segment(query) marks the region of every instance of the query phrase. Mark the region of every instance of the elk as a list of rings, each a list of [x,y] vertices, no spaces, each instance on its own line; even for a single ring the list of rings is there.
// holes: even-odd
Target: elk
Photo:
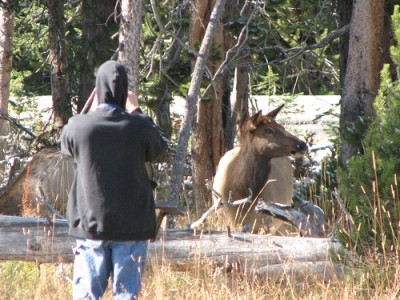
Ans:
[[[17,177],[4,191],[0,192],[0,214],[10,215],[39,217],[48,216],[50,212],[45,209],[38,209],[38,207],[50,205],[50,207],[65,216],[68,198],[68,194],[74,177],[74,162],[72,158],[62,155],[61,152],[55,149],[44,149],[34,155]],[[147,164],[149,175],[151,175],[151,167]],[[156,184],[154,183],[154,189]]]
[[[270,216],[254,211],[257,200],[262,199],[277,203],[288,204],[292,202],[293,184],[293,168],[288,156],[304,155],[308,148],[305,142],[286,131],[284,127],[276,122],[275,118],[284,105],[282,105],[263,116],[261,110],[249,118],[240,122],[238,135],[239,145],[224,154],[218,165],[213,184],[213,192],[214,202],[220,200],[224,203],[217,211],[219,217],[229,226],[241,226],[253,232],[258,232],[263,229],[270,233],[276,233],[278,228],[283,222]],[[250,193],[254,196],[252,200],[240,205],[234,205],[232,201],[247,198]]]
[[[41,201],[44,195],[54,208],[64,214],[65,212],[68,194],[73,178],[74,167],[72,159],[61,155],[59,151],[51,149],[45,149],[34,155],[29,163],[25,167],[21,173],[0,196],[0,214],[12,215],[35,216],[41,216],[48,215],[43,211],[36,210],[37,204],[36,200]]]

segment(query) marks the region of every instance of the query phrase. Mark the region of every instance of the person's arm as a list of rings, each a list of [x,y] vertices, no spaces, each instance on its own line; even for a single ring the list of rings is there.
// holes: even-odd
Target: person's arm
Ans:
[[[132,91],[128,91],[128,95],[125,107],[126,111],[131,114],[138,113],[142,113],[141,109],[140,108],[138,96],[133,92]]]
[[[99,104],[99,100],[98,96],[96,92],[96,87],[92,92],[85,104],[85,105],[81,111],[80,114],[85,114],[90,111],[94,111],[98,106]]]
[[[135,113],[142,113],[137,95],[133,92],[128,90],[128,94],[126,103],[125,108],[127,112],[132,114]],[[94,89],[88,99],[84,107],[81,112],[81,114],[84,114],[90,111],[95,111],[99,105],[100,104],[98,94],[97,96],[96,89]]]
[[[95,111],[98,107],[100,105],[100,101],[97,93],[95,91],[93,96],[91,94],[91,97],[93,97],[92,104],[91,105],[89,111]]]

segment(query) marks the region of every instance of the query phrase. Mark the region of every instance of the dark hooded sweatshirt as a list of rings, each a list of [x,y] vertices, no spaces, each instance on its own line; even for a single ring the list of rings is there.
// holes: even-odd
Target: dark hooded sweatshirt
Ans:
[[[145,163],[156,159],[167,150],[167,143],[150,118],[143,114],[132,115],[125,112],[120,106],[125,105],[127,94],[127,76],[123,66],[115,62],[110,61],[102,65],[99,69],[96,80],[96,90],[102,103],[107,103],[112,105],[102,104],[96,111],[83,115],[77,115],[71,118],[61,133],[61,152],[74,158],[75,164],[75,174],[70,193],[67,209],[70,235],[79,238],[84,238],[106,240],[147,240],[155,237],[155,210],[150,181],[146,172]]]

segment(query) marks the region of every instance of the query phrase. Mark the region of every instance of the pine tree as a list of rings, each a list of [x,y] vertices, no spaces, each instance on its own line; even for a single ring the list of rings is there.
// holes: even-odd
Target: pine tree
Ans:
[[[355,223],[352,231],[342,232],[346,240],[361,250],[365,250],[365,247],[374,246],[375,249],[388,250],[398,241],[398,218],[400,214],[399,191],[397,178],[400,174],[400,81],[392,80],[388,65],[385,65],[381,73],[381,83],[379,93],[375,100],[374,107],[376,114],[376,119],[371,123],[363,141],[364,155],[355,156],[349,161],[348,168],[339,172],[340,183],[339,185],[341,194],[347,201],[348,208],[354,219]],[[392,18],[393,29],[396,40],[400,42],[400,7],[396,5]],[[400,66],[400,45],[391,46],[391,56],[396,65]]]

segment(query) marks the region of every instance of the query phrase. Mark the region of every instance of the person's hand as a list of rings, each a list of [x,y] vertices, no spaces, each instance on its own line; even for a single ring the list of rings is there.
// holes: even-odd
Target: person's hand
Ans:
[[[130,113],[139,108],[140,108],[139,103],[138,97],[134,92],[130,91],[128,91],[128,95],[125,107],[126,111]]]
[[[100,103],[100,101],[97,93],[96,92],[90,97],[94,97],[94,98],[91,105],[89,110],[91,111],[95,111],[98,107]]]

